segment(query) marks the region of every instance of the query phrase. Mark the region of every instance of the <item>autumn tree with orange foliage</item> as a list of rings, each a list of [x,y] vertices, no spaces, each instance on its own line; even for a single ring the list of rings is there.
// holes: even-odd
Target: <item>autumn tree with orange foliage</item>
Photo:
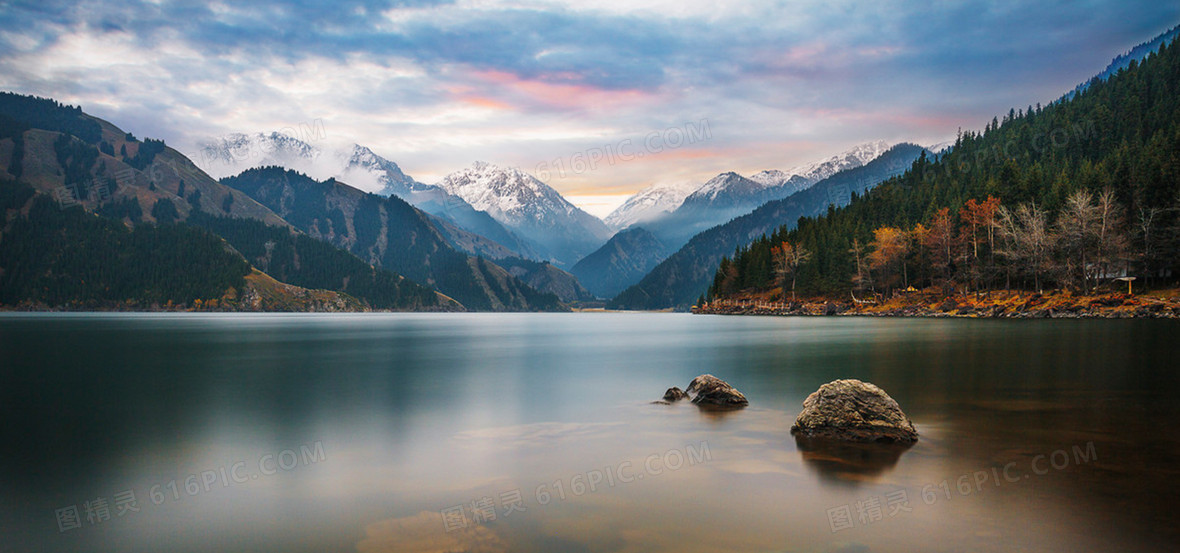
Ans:
[[[980,203],[973,198],[968,200],[960,211],[960,218],[963,224],[960,234],[960,243],[970,244],[970,251],[966,258],[966,273],[975,290],[979,290],[981,281],[990,279],[994,263],[995,225],[1000,205],[1000,199],[990,195]],[[986,243],[987,249],[986,261],[981,254],[980,249]]]
[[[951,281],[955,271],[954,261],[957,247],[953,224],[949,212],[949,208],[941,208],[935,214],[925,235],[924,246],[928,251],[932,267],[945,288],[951,287]]]
[[[795,291],[798,272],[799,267],[810,259],[812,253],[800,245],[793,245],[788,241],[784,241],[778,246],[772,247],[771,252],[776,274],[781,286],[785,287],[787,277],[791,278],[791,286],[792,300],[795,300]]]
[[[868,257],[870,268],[879,272],[880,276],[880,282],[888,289],[896,286],[898,277],[901,277],[903,286],[908,286],[908,277],[906,265],[906,259],[910,250],[910,238],[907,232],[895,227],[881,227],[874,230],[874,238],[870,245],[872,250]]]

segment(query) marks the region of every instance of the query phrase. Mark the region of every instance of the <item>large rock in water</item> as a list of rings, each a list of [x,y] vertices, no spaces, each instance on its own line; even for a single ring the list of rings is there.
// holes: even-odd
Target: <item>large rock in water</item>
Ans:
[[[738,408],[747,406],[749,402],[741,392],[724,381],[710,374],[705,374],[697,377],[692,380],[686,392],[692,399],[693,403],[698,405],[728,408]]]
[[[866,442],[912,443],[917,441],[918,435],[912,423],[893,399],[880,388],[872,384],[853,379],[831,381],[807,397],[803,404],[803,409],[791,429],[792,434],[799,436]]]

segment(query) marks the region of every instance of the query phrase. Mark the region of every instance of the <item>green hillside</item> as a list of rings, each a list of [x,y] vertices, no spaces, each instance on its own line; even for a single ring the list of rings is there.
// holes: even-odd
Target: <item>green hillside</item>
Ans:
[[[1180,44],[1173,44],[1103,81],[1097,81],[1069,100],[1012,111],[990,122],[981,132],[963,132],[951,151],[936,159],[920,158],[909,172],[885,182],[845,207],[820,217],[801,220],[796,230],[784,228],[751,244],[721,262],[709,294],[716,298],[744,290],[769,288],[795,280],[800,293],[846,294],[852,287],[887,292],[905,286],[942,285],[945,289],[972,290],[1000,287],[1042,288],[1046,286],[1088,288],[1126,272],[1154,285],[1174,281],[1180,261],[1178,222],[1180,199]],[[784,242],[811,255],[795,268],[781,262]]]
[[[78,206],[63,209],[47,196],[35,194],[32,188],[9,181],[0,181],[0,223],[0,305],[12,307],[19,304],[81,308],[145,308],[155,305],[188,305],[196,300],[221,298],[230,288],[241,290],[251,266],[217,237],[205,230],[182,225],[141,225],[131,229],[117,221],[88,213]]]

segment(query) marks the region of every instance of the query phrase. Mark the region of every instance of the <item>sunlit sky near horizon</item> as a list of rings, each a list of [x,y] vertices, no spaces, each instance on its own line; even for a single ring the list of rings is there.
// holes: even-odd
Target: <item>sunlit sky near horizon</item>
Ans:
[[[702,182],[719,173],[782,169],[823,158],[870,140],[911,141],[926,145],[952,139],[960,128],[976,129],[1010,108],[1049,102],[1103,69],[1113,57],[1180,23],[1180,3],[1155,1],[1087,2],[726,2],[687,0],[574,1],[570,0],[342,1],[268,2],[68,1],[0,2],[0,89],[42,96],[77,105],[141,137],[161,138],[192,157],[201,141],[232,132],[264,132],[322,122],[325,143],[359,143],[398,163],[406,173],[428,184],[477,160],[522,167],[600,216],[625,195],[657,182]],[[709,133],[671,148],[661,140],[704,125]]]

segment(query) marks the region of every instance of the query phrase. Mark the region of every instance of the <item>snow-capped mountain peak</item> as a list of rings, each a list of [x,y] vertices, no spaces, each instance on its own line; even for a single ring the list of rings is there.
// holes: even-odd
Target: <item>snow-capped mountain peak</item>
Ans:
[[[654,184],[643,189],[629,198],[604,219],[607,225],[613,229],[621,229],[655,219],[678,208],[686,198],[700,187],[698,183],[690,182],[663,182]]]
[[[275,165],[298,171],[320,180],[335,178],[367,191],[388,195],[397,195],[409,201],[408,194],[429,188],[405,174],[397,164],[358,144],[324,150],[320,147],[280,132],[258,133],[249,134],[235,133],[212,139],[199,145],[200,155],[194,158],[202,169],[216,178],[233,175],[253,167]]]
[[[480,161],[450,174],[434,185],[460,198],[540,246],[540,250],[559,260],[571,264],[598,247],[611,234],[602,221],[576,207],[555,190],[533,176],[515,167],[503,167]]]
[[[748,177],[749,179],[766,187],[775,186],[787,181],[792,175],[780,170],[765,170]]]
[[[938,155],[945,153],[951,149],[952,149],[956,141],[950,140],[931,145],[924,148],[929,152]]]
[[[739,194],[763,189],[765,186],[760,183],[744,177],[734,172],[726,172],[712,178],[691,194],[690,198],[699,201],[713,201],[723,194]]]
[[[825,179],[838,172],[861,166],[878,157],[890,148],[891,144],[882,140],[857,145],[849,150],[820,161],[795,167],[784,173],[792,176],[798,175],[814,182]]]
[[[343,167],[342,176],[345,180],[364,182],[372,182],[375,178],[376,184],[380,186],[379,194],[386,195],[395,195],[410,200],[409,195],[414,192],[430,189],[431,187],[418,182],[403,172],[397,164],[375,153],[367,147],[353,143],[350,149],[342,149],[337,151],[337,159]]]
[[[487,212],[498,219],[502,217],[517,225],[527,219],[542,219],[556,212],[568,214],[577,209],[555,190],[539,180],[515,167],[501,167],[478,160],[471,166],[448,175],[435,185],[463,199],[479,210]]]
[[[251,134],[233,133],[209,140],[198,145],[199,155],[192,157],[204,171],[217,178],[237,174],[246,169],[266,165],[280,165],[287,166],[288,162],[297,161],[303,165],[309,165],[320,157],[321,150],[301,140],[279,132],[264,133],[257,132]]]

